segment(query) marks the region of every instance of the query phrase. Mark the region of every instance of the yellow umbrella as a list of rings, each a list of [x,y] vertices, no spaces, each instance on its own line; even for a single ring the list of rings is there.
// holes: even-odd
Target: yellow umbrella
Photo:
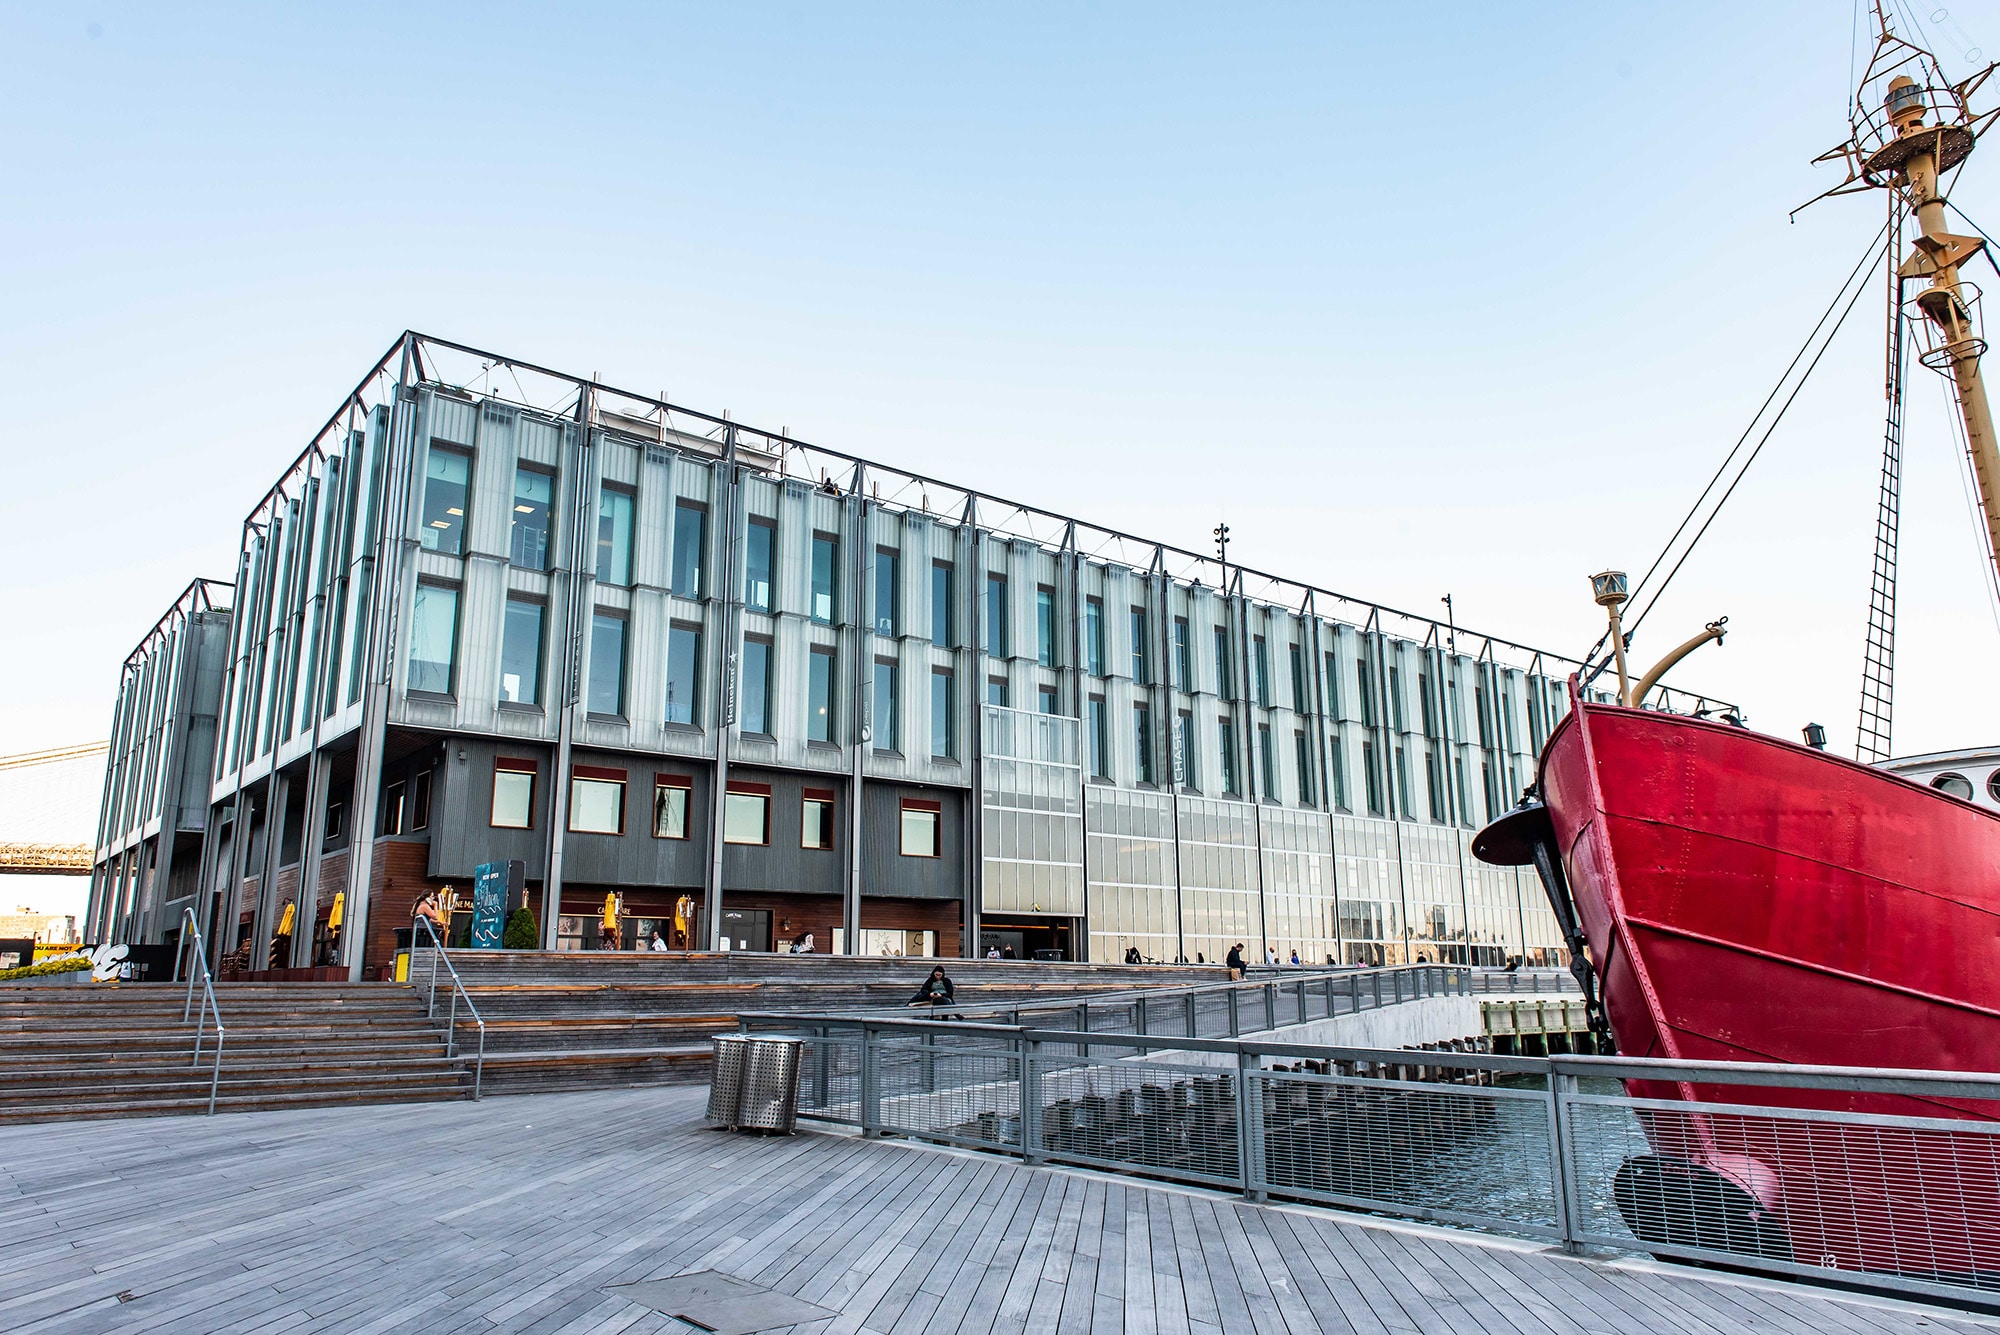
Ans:
[[[287,936],[292,933],[295,919],[296,905],[294,901],[287,901],[276,934],[282,936]]]
[[[607,893],[604,903],[601,920],[601,924],[604,930],[616,932],[619,924],[617,903],[615,893]]]
[[[329,914],[328,927],[330,931],[340,930],[344,915],[344,890],[336,893]]]

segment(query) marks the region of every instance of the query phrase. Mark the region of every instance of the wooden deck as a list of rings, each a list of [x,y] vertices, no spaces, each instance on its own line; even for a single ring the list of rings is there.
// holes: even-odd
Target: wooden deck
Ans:
[[[13,1332],[638,1332],[694,1329],[617,1291],[616,1286],[709,1269],[807,1300],[840,1315],[793,1328],[805,1335],[839,1332],[1022,1331],[1505,1332],[1844,1335],[1867,1331],[1998,1332],[2000,1324],[1925,1308],[1645,1265],[1586,1263],[1475,1235],[1369,1223],[1317,1210],[1257,1207],[1229,1198],[841,1134],[762,1139],[699,1130],[704,1090],[650,1088],[419,1104],[0,1128],[0,1328]]]

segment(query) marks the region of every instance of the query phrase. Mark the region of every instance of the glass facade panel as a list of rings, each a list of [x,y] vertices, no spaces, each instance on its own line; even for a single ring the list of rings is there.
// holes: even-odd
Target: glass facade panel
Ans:
[[[1164,794],[1092,785],[1085,792],[1089,865],[1091,959],[1098,961],[1122,961],[1127,950],[1137,948],[1148,962],[1169,962],[1181,956],[1172,799]]]
[[[1317,800],[1314,779],[1313,749],[1306,733],[1301,731],[1294,734],[1295,759],[1299,805],[1308,807],[1316,805]]]
[[[1260,707],[1271,707],[1269,658],[1268,644],[1264,636],[1255,636],[1253,640],[1253,653],[1257,702]]]
[[[873,614],[876,635],[893,637],[898,633],[899,615],[899,556],[894,550],[878,549],[875,555],[874,602]]]
[[[698,502],[682,500],[676,502],[674,515],[671,587],[673,593],[684,598],[697,599],[703,596],[705,588],[704,571],[706,544],[706,506]]]
[[[458,626],[458,591],[453,587],[419,582],[416,590],[409,643],[408,687],[411,691],[450,695],[455,685],[455,650]]]
[[[1135,751],[1135,781],[1144,784],[1151,784],[1155,782],[1153,759],[1153,741],[1151,729],[1150,709],[1148,705],[1140,703],[1134,705]]]
[[[1233,677],[1229,635],[1225,627],[1213,627],[1213,641],[1217,694],[1224,698],[1234,698]]]
[[[988,573],[983,630],[987,655],[995,657],[1005,657],[1010,653],[1009,640],[1007,580],[1005,575]]]
[[[956,754],[955,717],[955,677],[950,669],[934,668],[931,677],[930,710],[931,755],[935,758],[954,758]]]
[[[510,537],[510,563],[517,567],[538,571],[546,569],[554,479],[548,472],[517,466]]]
[[[1198,791],[1200,784],[1197,762],[1198,754],[1195,738],[1193,717],[1189,711],[1180,711],[1175,719],[1174,750],[1175,784]]]
[[[934,562],[931,569],[930,610],[931,620],[931,640],[934,646],[944,648],[955,647],[954,634],[955,630],[953,588],[953,567],[950,563]]]
[[[832,703],[834,698],[835,672],[835,654],[829,649],[816,647],[809,653],[809,666],[807,736],[809,741],[833,742],[833,718]]]
[[[631,583],[634,498],[631,493],[607,487],[600,492],[595,553],[595,577],[601,583],[627,587]]]
[[[895,751],[899,749],[899,702],[897,696],[897,682],[898,672],[896,663],[877,660],[874,665],[873,678],[873,746],[879,750]]]
[[[815,533],[812,550],[810,605],[809,611],[812,621],[830,625],[835,619],[837,609],[838,539],[829,535]]]
[[[1198,954],[1211,964],[1224,958],[1231,944],[1243,943],[1248,959],[1259,955],[1262,926],[1256,846],[1256,808],[1243,804],[1200,798],[1181,798],[1179,854],[1180,858],[1182,945],[1190,957]]]
[[[1150,685],[1152,681],[1150,667],[1150,641],[1149,618],[1146,610],[1142,607],[1131,607],[1129,621],[1132,642],[1131,657],[1132,678],[1135,685]]]
[[[1037,592],[1037,661],[1043,666],[1054,666],[1057,661],[1057,628],[1054,589],[1042,585]]]
[[[772,647],[770,642],[759,639],[745,639],[739,686],[739,727],[742,732],[768,735],[773,731],[770,720],[771,659]]]
[[[1260,797],[1270,800],[1281,800],[1278,790],[1273,738],[1270,728],[1259,724],[1257,731],[1260,770],[1259,775],[1261,787]]]
[[[669,628],[668,642],[665,722],[698,726],[701,667],[701,633],[697,628],[676,623]]]
[[[1192,693],[1195,689],[1192,677],[1191,654],[1191,637],[1189,623],[1186,618],[1175,618],[1173,630],[1173,642],[1175,685],[1180,690]]]
[[[986,704],[1004,707],[1009,705],[1009,685],[1006,679],[1002,677],[988,678],[986,696]]]
[[[1056,687],[1051,685],[1043,685],[1038,687],[1038,702],[1039,712],[1045,715],[1054,715],[1058,713],[1058,691]]]
[[[1083,640],[1086,671],[1093,676],[1102,676],[1104,672],[1104,642],[1103,605],[1101,599],[1093,597],[1086,600]]]
[[[501,651],[500,678],[500,701],[532,706],[540,703],[539,682],[542,655],[545,609],[541,603],[510,597],[506,604]]]
[[[1075,720],[991,707],[982,710],[982,904],[984,911],[1081,915],[1084,909],[1083,830],[1078,762],[1078,726]]]
[[[428,450],[420,538],[422,548],[452,555],[462,555],[471,458],[463,452],[434,445]]]
[[[1227,717],[1218,719],[1219,761],[1218,771],[1223,792],[1232,795],[1238,794],[1240,790],[1237,772],[1237,751],[1233,722]]]
[[[1086,706],[1085,725],[1088,771],[1092,777],[1109,778],[1107,722],[1104,698],[1097,696],[1089,697]]]
[[[753,518],[747,526],[745,576],[745,605],[748,610],[769,612],[773,607],[776,564],[776,528],[774,523]]]
[[[590,713],[612,716],[623,715],[627,624],[623,617],[598,612],[593,615],[590,651],[587,708]]]

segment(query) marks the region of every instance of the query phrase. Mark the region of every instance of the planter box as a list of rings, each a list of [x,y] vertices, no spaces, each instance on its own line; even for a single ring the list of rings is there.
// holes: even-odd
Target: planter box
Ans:
[[[0,982],[0,987],[91,986],[92,972],[88,969],[26,977]]]

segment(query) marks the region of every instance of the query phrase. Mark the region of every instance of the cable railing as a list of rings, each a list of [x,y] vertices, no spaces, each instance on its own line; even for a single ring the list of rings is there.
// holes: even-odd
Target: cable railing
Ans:
[[[475,1068],[475,1102],[482,1097],[484,1051],[486,1039],[486,1026],[455,967],[450,960],[431,920],[420,914],[415,920],[429,936],[432,948],[430,977],[428,986],[427,1017],[434,1020],[439,962],[443,964],[448,973],[451,987],[451,1008],[447,1025],[447,1060],[456,1060],[457,1026],[457,1010],[461,997],[478,1031],[479,1037]],[[413,933],[411,943],[413,957],[417,938]]]
[[[185,934],[183,944],[183,954],[191,944],[193,966],[189,968],[183,1018],[184,1023],[193,1015],[196,1023],[191,1068],[198,1071],[201,1059],[206,1020],[213,1013],[216,1033],[212,1061],[211,1082],[207,1110],[208,1115],[214,1115],[219,1087],[219,1075],[225,1038],[225,1029],[213,989],[213,980],[208,965],[205,944],[192,908],[184,907]],[[202,999],[200,1009],[196,1010],[194,992],[196,980],[201,983]]]
[[[1017,1027],[1028,1023],[1088,1032],[1124,1032],[1168,1036],[1232,1038],[1432,997],[1471,994],[1477,979],[1470,969],[1447,965],[1418,965],[1379,969],[1315,970],[1289,969],[1243,980],[1022,1001],[1012,1000],[982,1004],[960,998],[927,1006],[932,1018],[950,1016],[963,1021],[986,1020]],[[838,1008],[825,1014],[853,1018],[909,1017],[917,1002],[898,1007]],[[794,1017],[779,1013],[748,1013],[742,1017],[747,1028],[750,1021],[783,1023]]]
[[[1575,1056],[1536,1058],[1458,1050],[1357,1048],[1259,1038],[1213,1039],[897,1018],[790,1016],[790,1034],[806,1038],[797,1115],[862,1130],[1241,1193],[1434,1221],[1552,1242],[1574,1253],[1607,1248],[1967,1302],[2000,1299],[2000,1075]]]

